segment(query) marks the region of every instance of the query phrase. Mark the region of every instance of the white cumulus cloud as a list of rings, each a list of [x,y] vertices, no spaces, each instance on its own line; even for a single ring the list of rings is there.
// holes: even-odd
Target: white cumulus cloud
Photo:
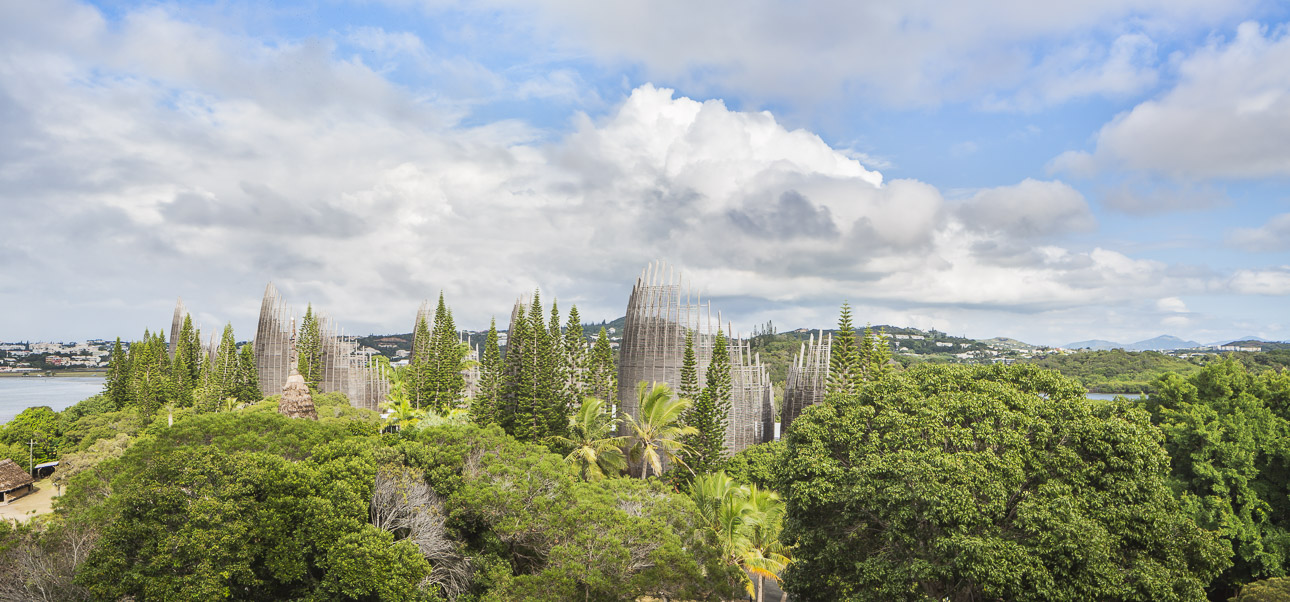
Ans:
[[[1063,155],[1053,162],[1053,168],[1085,173],[1093,169],[1133,169],[1154,172],[1185,180],[1212,178],[1258,178],[1290,175],[1290,35],[1284,26],[1271,28],[1252,22],[1241,23],[1230,40],[1216,40],[1180,59],[1177,67],[1178,83],[1160,97],[1143,102],[1104,126],[1097,136],[1095,151],[1091,154],[1074,151]]]

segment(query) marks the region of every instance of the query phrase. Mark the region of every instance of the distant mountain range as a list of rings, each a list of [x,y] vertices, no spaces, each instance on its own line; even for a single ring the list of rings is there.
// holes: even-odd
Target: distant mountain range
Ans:
[[[1185,340],[1169,335],[1164,335],[1128,344],[1096,339],[1069,343],[1061,346],[1067,349],[1084,349],[1099,350],[1122,349],[1129,351],[1158,351],[1193,348],[1202,346],[1199,342]]]

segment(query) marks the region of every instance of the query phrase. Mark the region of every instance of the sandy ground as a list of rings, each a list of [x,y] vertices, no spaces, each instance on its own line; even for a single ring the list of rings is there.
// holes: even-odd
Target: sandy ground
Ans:
[[[29,494],[8,504],[0,505],[0,519],[13,520],[24,522],[35,516],[51,512],[53,499],[56,495],[57,489],[52,483],[50,479],[47,478],[36,482],[36,490]]]

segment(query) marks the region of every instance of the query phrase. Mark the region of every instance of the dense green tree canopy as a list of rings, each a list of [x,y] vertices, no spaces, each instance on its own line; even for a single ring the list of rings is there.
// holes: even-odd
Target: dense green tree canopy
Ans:
[[[467,600],[637,600],[643,597],[692,600],[730,599],[739,580],[701,528],[695,505],[657,480],[606,479],[584,483],[577,469],[539,445],[521,443],[497,429],[462,425],[423,427],[380,436],[375,412],[350,407],[343,394],[315,395],[319,421],[292,420],[277,414],[275,397],[232,411],[205,413],[177,410],[174,425],[156,419],[136,434],[80,441],[88,448],[65,456],[76,465],[54,515],[39,529],[20,532],[0,531],[0,559],[22,559],[20,565],[0,566],[0,578],[16,580],[18,597],[57,590],[64,599],[418,600],[442,598],[449,590]],[[398,499],[409,491],[422,492],[412,522],[378,521],[380,500]],[[118,415],[104,397],[100,415],[92,402],[77,410],[76,422]],[[382,474],[402,475],[397,495],[381,498]],[[589,441],[612,425],[597,425]]]
[[[1287,497],[1290,463],[1290,372],[1248,372],[1241,364],[1230,360],[1211,364],[1185,377],[1171,373],[1152,384],[1155,391],[1145,402],[1164,434],[1166,448],[1172,458],[1170,478],[1181,500],[1184,511],[1203,527],[1219,531],[1233,548],[1233,565],[1212,584],[1213,599],[1227,599],[1243,584],[1257,579],[1286,576],[1290,563],[1290,501]]]
[[[786,539],[798,546],[786,576],[786,588],[798,600],[1090,600],[1201,600],[1207,583],[1228,564],[1226,551],[1215,533],[1203,530],[1184,514],[1165,483],[1170,462],[1146,413],[1125,403],[1088,400],[1077,382],[1031,366],[989,367],[923,366],[864,387],[857,396],[836,396],[807,410],[788,434],[778,488],[787,502]]]

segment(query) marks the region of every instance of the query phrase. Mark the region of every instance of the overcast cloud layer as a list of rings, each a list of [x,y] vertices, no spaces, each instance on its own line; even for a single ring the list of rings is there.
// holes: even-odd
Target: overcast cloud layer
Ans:
[[[770,318],[781,328],[828,327],[844,298],[858,307],[861,320],[1055,344],[1094,337],[1130,341],[1166,333],[1206,341],[1246,335],[1290,340],[1283,302],[1290,293],[1290,131],[1290,37],[1257,3],[1096,2],[1056,9],[1003,1],[968,13],[953,3],[915,3],[901,12],[821,4],[810,9],[770,2],[728,7],[660,2],[621,12],[596,3],[556,2],[465,8],[439,4],[355,5],[342,20],[324,11],[307,31],[281,25],[313,7],[276,14],[237,4],[195,8],[153,4],[113,11],[62,1],[0,3],[0,332],[0,340],[132,336],[166,324],[176,295],[210,329],[232,320],[241,339],[251,338],[260,293],[271,279],[293,304],[321,307],[353,333],[408,331],[419,300],[444,292],[464,328],[483,328],[536,286],[595,321],[621,316],[635,275],[656,258],[681,269],[741,331]],[[1000,123],[970,141],[936,123]],[[912,170],[927,153],[946,153],[943,167]],[[370,23],[345,20],[370,8]]]

